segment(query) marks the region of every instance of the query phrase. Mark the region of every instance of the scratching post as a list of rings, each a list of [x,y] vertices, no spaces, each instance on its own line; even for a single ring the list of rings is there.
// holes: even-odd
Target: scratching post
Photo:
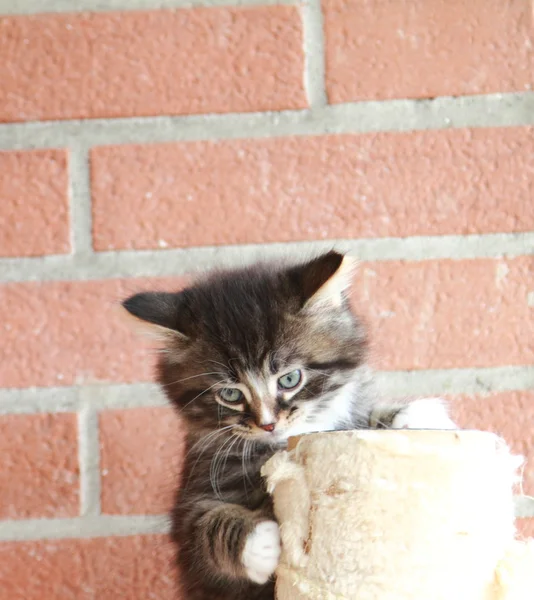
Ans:
[[[313,434],[290,440],[289,450],[276,455],[266,463],[263,470],[280,525],[283,551],[277,574],[277,600],[532,600],[534,596],[534,542],[515,541],[513,489],[518,480],[517,471],[521,461],[511,455],[504,442],[493,434],[474,431],[451,431],[367,430]]]

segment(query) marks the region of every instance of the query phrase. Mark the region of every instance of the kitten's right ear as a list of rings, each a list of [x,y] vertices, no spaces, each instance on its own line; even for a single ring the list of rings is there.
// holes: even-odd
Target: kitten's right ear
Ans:
[[[182,311],[182,298],[180,293],[154,292],[142,292],[132,296],[122,302],[122,307],[126,310],[128,314],[136,318],[137,326],[141,325],[143,330],[152,337],[168,339],[170,337],[187,338],[187,334],[186,329],[181,322],[180,316]]]

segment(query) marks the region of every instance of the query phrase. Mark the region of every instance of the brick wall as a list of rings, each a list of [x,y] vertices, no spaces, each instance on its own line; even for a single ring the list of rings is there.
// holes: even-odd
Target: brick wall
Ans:
[[[172,599],[174,586],[165,515],[180,466],[183,431],[150,381],[153,355],[118,319],[116,300],[152,285],[179,286],[196,269],[333,246],[354,250],[363,260],[357,278],[357,300],[374,333],[374,359],[384,395],[442,394],[450,398],[460,424],[497,431],[531,459],[525,471],[525,493],[534,493],[534,259],[534,38],[530,0],[306,0],[241,0],[237,8],[225,0],[158,0],[0,0],[0,318],[2,336],[0,373],[0,598]],[[521,531],[534,533],[534,511],[523,504]]]

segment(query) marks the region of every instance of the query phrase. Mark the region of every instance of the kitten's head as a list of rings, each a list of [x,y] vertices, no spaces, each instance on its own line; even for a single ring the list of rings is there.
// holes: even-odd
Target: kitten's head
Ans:
[[[177,293],[150,292],[133,295],[122,304],[127,311],[150,326],[163,342],[158,371],[158,379],[170,400],[177,406],[190,427],[203,431],[226,428],[229,433],[261,443],[283,445],[290,435],[333,428],[343,420],[353,419],[354,398],[349,398],[348,384],[352,384],[364,359],[366,342],[363,327],[351,311],[348,296],[352,272],[352,260],[334,251],[305,263],[291,266],[268,264],[214,274]]]

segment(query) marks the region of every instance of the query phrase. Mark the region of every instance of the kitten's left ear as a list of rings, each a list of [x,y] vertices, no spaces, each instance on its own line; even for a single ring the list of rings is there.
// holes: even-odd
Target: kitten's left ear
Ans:
[[[338,306],[342,305],[351,286],[356,263],[355,258],[331,251],[303,265],[290,269],[290,278],[297,283],[304,307],[319,306],[323,305]]]
[[[128,314],[136,318],[137,323],[143,331],[151,337],[167,340],[169,337],[187,339],[187,329],[183,321],[184,312],[181,293],[153,292],[143,292],[132,296],[122,302],[122,306]]]

